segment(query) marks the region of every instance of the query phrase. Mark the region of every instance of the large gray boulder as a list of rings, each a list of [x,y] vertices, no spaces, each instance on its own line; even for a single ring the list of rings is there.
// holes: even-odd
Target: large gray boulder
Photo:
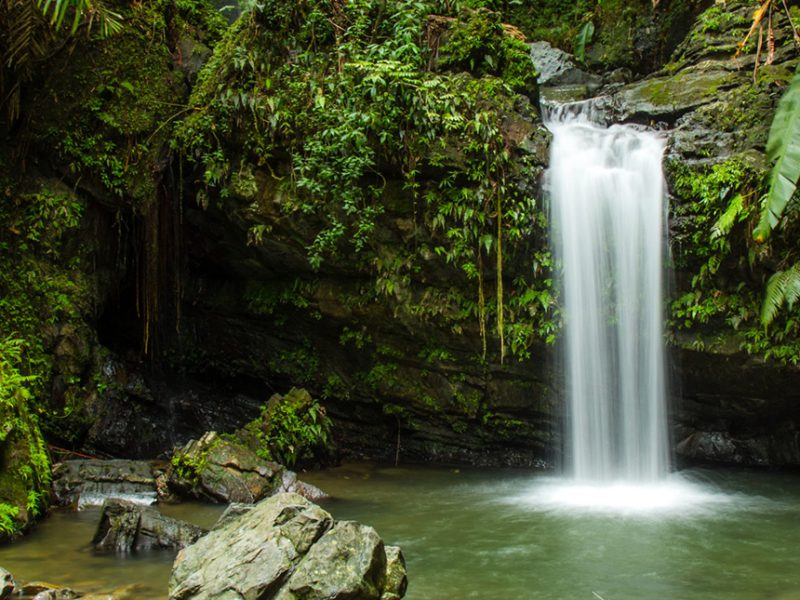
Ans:
[[[155,548],[178,549],[188,546],[205,534],[205,530],[194,525],[165,516],[153,508],[118,499],[110,499],[104,503],[97,529],[92,542],[95,549],[124,553]]]
[[[393,600],[402,598],[405,592],[405,570],[400,549],[387,550],[378,534],[370,527],[353,522],[337,522],[325,511],[297,494],[282,493],[261,502],[248,510],[237,511],[221,519],[211,532],[194,544],[180,551],[175,561],[169,586],[170,600],[206,599],[233,600],[255,599],[295,600]],[[389,563],[393,570],[387,573]]]

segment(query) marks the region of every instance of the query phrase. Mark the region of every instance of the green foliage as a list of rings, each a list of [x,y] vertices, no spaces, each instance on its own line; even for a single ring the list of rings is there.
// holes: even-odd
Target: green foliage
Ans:
[[[501,14],[485,8],[478,9],[461,11],[446,36],[446,40],[439,48],[439,66],[444,69],[467,71],[479,75],[491,75],[499,77],[513,89],[525,93],[534,89],[536,72],[532,69],[528,48],[523,39],[507,33],[501,21]]]
[[[800,176],[800,66],[781,99],[774,115],[767,144],[767,156],[773,164],[769,182],[769,190],[763,202],[760,221],[753,234],[756,241],[763,242],[778,223],[785,209],[795,194]]]
[[[592,21],[587,21],[580,29],[575,39],[574,50],[575,57],[581,62],[585,62],[585,53],[587,44],[591,43],[595,31],[595,27]]]
[[[4,449],[0,457],[0,537],[13,535],[25,524],[28,518],[37,516],[45,510],[50,481],[50,461],[36,418],[31,390],[38,377],[26,374],[21,370],[26,366],[23,341],[10,336],[0,340],[0,448]]]
[[[753,213],[752,198],[755,193],[759,173],[743,158],[734,158],[707,168],[694,169],[673,162],[669,166],[676,195],[688,201],[676,207],[676,217],[691,217],[692,229],[688,236],[676,235],[673,243],[682,250],[676,257],[676,266],[694,273],[690,281],[690,288],[672,303],[672,316],[678,328],[689,330],[716,321],[724,322],[736,329],[754,323],[758,312],[754,304],[754,294],[740,281],[732,288],[718,276],[722,265],[736,258],[731,246],[732,232],[736,227],[743,228]]]
[[[525,45],[502,24],[498,14],[482,6],[467,7],[435,2],[358,0],[339,6],[317,0],[290,3],[260,2],[231,28],[200,77],[192,98],[192,111],[177,129],[176,144],[188,158],[199,163],[200,202],[248,202],[254,222],[249,238],[263,240],[270,227],[257,216],[268,211],[252,184],[267,179],[274,186],[286,218],[296,215],[317,228],[306,240],[310,265],[317,270],[356,254],[374,273],[377,293],[408,304],[411,284],[423,252],[432,252],[459,269],[480,288],[474,312],[485,335],[485,321],[493,315],[502,355],[507,327],[503,271],[504,249],[532,235],[532,201],[514,182],[520,166],[512,160],[514,145],[503,128],[509,115],[523,106],[516,92],[533,86],[534,74]],[[416,228],[424,222],[434,231],[433,239],[408,256],[382,257],[375,239],[387,204],[395,200],[386,175],[402,180],[405,202]],[[496,301],[486,301],[488,282],[492,282]],[[422,175],[436,171],[435,179]]]
[[[0,502],[0,538],[5,537],[9,537],[13,535],[17,532],[17,526],[15,520],[19,515],[20,510],[18,506],[13,506],[3,502]]]
[[[71,34],[75,34],[82,22],[86,22],[90,28],[96,20],[102,36],[107,37],[122,30],[121,15],[111,10],[100,0],[36,0],[39,8],[45,16],[49,18],[50,25],[57,30],[61,28],[68,15],[72,14]]]
[[[262,409],[260,418],[248,424],[247,431],[255,434],[260,444],[257,453],[261,458],[276,461],[291,468],[299,462],[323,459],[333,450],[333,441],[331,431],[332,423],[324,408],[304,390],[293,389],[283,396],[274,395]]]
[[[185,481],[190,485],[195,485],[199,482],[201,474],[206,465],[208,453],[212,447],[208,447],[202,452],[195,454],[179,451],[174,454],[170,462],[175,474],[179,480]]]
[[[733,27],[746,27],[747,23],[738,13],[722,6],[716,5],[710,7],[698,16],[698,24],[692,32],[692,40],[701,41],[705,38],[706,34],[723,32]]]
[[[785,270],[774,273],[770,278],[767,285],[761,313],[761,321],[765,326],[771,324],[784,304],[790,311],[800,297],[800,262]]]

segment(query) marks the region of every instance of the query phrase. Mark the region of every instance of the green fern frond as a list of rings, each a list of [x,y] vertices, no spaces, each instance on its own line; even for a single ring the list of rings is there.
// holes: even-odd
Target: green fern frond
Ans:
[[[726,236],[740,219],[744,211],[744,199],[741,194],[737,194],[730,202],[726,210],[712,226],[711,235],[711,240],[715,240]]]
[[[761,313],[761,323],[766,326],[772,323],[784,305],[790,310],[800,299],[800,262],[786,270],[777,272],[768,280]]]

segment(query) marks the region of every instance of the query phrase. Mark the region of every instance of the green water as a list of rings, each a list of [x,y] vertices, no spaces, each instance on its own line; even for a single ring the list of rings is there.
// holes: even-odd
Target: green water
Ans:
[[[643,512],[626,504],[629,493],[623,489],[623,507],[595,511],[593,490],[571,490],[570,508],[564,508],[563,490],[554,479],[525,472],[381,467],[353,465],[322,472],[303,475],[335,497],[321,504],[338,519],[355,519],[374,526],[388,543],[401,545],[407,558],[410,583],[408,600],[508,599],[701,600],[800,600],[800,477],[757,472],[695,471],[682,476],[696,483],[676,485],[678,494],[666,488],[655,493],[656,508]],[[77,513],[56,513],[24,541],[0,549],[0,564],[23,580],[44,579],[84,590],[107,590],[133,583],[140,584],[135,597],[146,600],[164,598],[173,554],[164,551],[124,557],[95,555],[88,546],[97,517],[96,510]],[[184,505],[164,508],[169,514],[208,526],[220,512],[220,507]]]
[[[528,473],[389,469],[346,468],[315,474],[308,479],[338,497],[325,506],[338,519],[358,519],[373,525],[388,542],[402,546],[409,566],[409,600],[446,600],[459,598],[504,599],[640,599],[705,600],[800,599],[800,478],[759,473],[725,472],[693,472],[683,476],[700,483],[674,497],[677,504],[643,512],[632,510],[596,512],[579,508],[564,509],[545,492],[553,485],[552,477],[532,478]]]

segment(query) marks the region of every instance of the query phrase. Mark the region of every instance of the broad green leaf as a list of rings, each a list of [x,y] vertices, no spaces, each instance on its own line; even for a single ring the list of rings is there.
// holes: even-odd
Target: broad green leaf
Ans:
[[[800,175],[800,65],[787,90],[781,98],[771,125],[767,147],[767,155],[774,164],[770,176],[770,187],[763,204],[759,223],[754,232],[754,239],[759,243],[765,241],[774,227],[778,224],[785,208],[795,193]]]

